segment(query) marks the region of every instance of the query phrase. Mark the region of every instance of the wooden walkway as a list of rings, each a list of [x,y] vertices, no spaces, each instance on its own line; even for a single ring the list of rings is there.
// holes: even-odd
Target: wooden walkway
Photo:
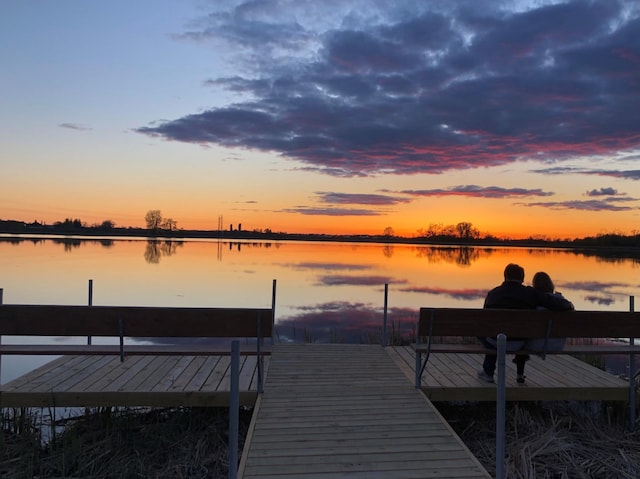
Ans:
[[[486,478],[490,476],[452,430],[430,402],[402,375],[385,349],[374,345],[305,344],[301,345],[275,345],[263,396],[259,398],[241,460],[239,476],[244,479],[258,478],[263,479],[287,478],[314,479],[347,478],[351,479],[418,478]]]
[[[0,407],[53,407],[146,406],[211,406],[228,407],[230,392],[230,356],[127,356],[122,363],[118,356],[82,355],[78,356],[62,356],[0,387]],[[256,356],[241,356],[240,373],[240,405],[254,406],[257,396],[257,377]],[[266,371],[270,358],[266,355],[264,362]]]

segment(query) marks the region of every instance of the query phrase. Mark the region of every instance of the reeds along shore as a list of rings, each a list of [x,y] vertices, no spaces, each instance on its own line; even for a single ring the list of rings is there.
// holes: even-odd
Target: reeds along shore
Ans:
[[[91,477],[95,479],[125,477],[200,479],[228,477],[228,410],[224,408],[116,409],[87,410],[80,416],[55,420],[44,411],[6,409],[2,411],[2,431],[0,435],[0,477],[7,479],[43,477]],[[627,432],[627,419],[622,407],[616,408],[600,402],[511,403],[507,416],[506,476],[513,479],[556,478],[567,479],[579,477],[601,479],[640,477],[640,434]],[[490,473],[495,474],[495,406],[490,403],[439,403],[438,408],[472,452]],[[243,408],[240,412],[240,456],[253,410]],[[48,439],[42,440],[46,428]]]

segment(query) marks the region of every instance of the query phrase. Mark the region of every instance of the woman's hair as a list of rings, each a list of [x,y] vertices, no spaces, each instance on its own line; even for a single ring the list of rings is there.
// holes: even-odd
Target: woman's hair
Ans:
[[[553,282],[548,274],[544,272],[537,272],[533,277],[532,282],[532,286],[536,289],[549,293],[553,293],[555,289],[554,283]]]

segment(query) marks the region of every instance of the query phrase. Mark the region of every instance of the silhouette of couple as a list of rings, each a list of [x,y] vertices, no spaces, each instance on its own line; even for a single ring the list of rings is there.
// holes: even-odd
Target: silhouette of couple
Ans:
[[[524,285],[525,272],[521,266],[512,263],[507,265],[504,271],[504,282],[489,292],[485,299],[484,308],[509,309],[538,309],[561,310],[574,310],[573,304],[556,291],[554,284],[549,275],[544,272],[539,272],[534,275],[531,286]],[[521,384],[525,382],[524,368],[525,364],[529,359],[529,354],[518,354],[517,351],[522,349],[533,350],[559,350],[564,347],[565,339],[561,338],[548,339],[540,338],[508,338],[507,345],[507,352],[515,352],[514,362],[517,370],[517,382]],[[487,382],[492,382],[498,356],[494,354],[486,354],[482,369],[477,373],[480,379]],[[487,347],[497,349],[496,338],[480,337],[478,339]]]

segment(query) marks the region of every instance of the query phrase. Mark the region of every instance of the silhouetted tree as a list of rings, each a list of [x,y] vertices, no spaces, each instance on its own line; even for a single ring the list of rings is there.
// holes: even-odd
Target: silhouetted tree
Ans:
[[[472,224],[468,222],[461,222],[456,225],[455,229],[459,238],[464,239],[474,239],[479,237],[479,231],[475,228],[474,228]]]
[[[162,221],[161,228],[165,230],[174,231],[177,229],[177,221],[176,221],[171,218],[167,218]]]
[[[149,210],[145,216],[145,221],[148,229],[155,230],[160,229],[163,220],[162,215],[160,210]]]

